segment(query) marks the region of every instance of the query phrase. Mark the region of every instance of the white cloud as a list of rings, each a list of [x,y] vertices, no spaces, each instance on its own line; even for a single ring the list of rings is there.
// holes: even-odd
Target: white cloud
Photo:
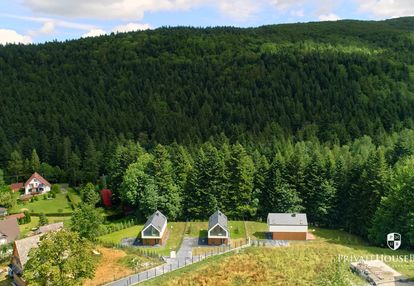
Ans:
[[[114,27],[112,31],[115,32],[128,32],[132,31],[143,30],[152,29],[151,25],[147,24],[133,23],[129,23],[127,24]]]
[[[145,12],[167,11],[180,10],[187,10],[205,1],[209,2],[205,0],[85,0],[58,1],[56,0],[23,0],[24,4],[35,12],[44,14],[59,15],[64,16],[92,18],[109,19],[135,20],[143,18]]]
[[[328,13],[330,14],[321,15],[319,16],[319,20],[322,21],[336,21],[342,19],[339,16],[333,13]]]
[[[359,6],[360,11],[368,13],[376,17],[381,18],[399,17],[406,16],[410,16],[414,15],[414,4],[412,0],[354,0]]]
[[[105,33],[107,32],[101,29],[92,29],[86,33],[81,36],[84,37],[94,37],[103,35],[107,34]]]
[[[235,0],[233,1],[229,0],[218,0],[217,3],[219,9],[221,13],[230,17],[235,20],[240,21],[245,21],[252,17],[256,13],[260,10],[262,5],[261,1],[245,0]]]
[[[23,35],[20,34],[13,30],[7,29],[0,29],[0,44],[14,43],[18,43],[27,44],[31,43],[32,41],[31,37]]]
[[[291,10],[290,12],[291,16],[298,17],[300,18],[305,16],[304,10],[302,9],[298,10]]]

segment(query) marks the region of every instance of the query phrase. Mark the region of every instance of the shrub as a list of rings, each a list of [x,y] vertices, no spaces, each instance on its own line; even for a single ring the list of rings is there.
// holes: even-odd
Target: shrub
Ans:
[[[60,186],[57,184],[53,184],[51,190],[52,194],[57,194],[61,192]]]

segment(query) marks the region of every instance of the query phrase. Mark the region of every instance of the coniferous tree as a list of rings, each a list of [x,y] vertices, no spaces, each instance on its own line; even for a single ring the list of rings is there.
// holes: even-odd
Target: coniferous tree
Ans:
[[[32,152],[30,162],[31,172],[39,172],[40,170],[41,165],[39,157],[35,149],[33,149]]]

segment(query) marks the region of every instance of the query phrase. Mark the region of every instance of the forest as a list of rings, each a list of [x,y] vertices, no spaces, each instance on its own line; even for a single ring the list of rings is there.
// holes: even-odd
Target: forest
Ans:
[[[32,171],[38,171],[52,182],[68,182],[74,186],[96,181],[103,174],[114,193],[114,201],[134,207],[138,215],[145,216],[158,207],[171,220],[206,219],[212,209],[219,208],[231,218],[264,220],[268,212],[306,212],[312,225],[342,229],[369,239],[373,243],[383,245],[386,232],[402,232],[405,247],[414,247],[413,169],[414,161],[414,85],[414,18],[402,18],[384,21],[349,21],[277,25],[249,28],[218,27],[214,28],[168,27],[151,30],[37,45],[8,45],[0,48],[0,165],[7,183],[25,180]]]

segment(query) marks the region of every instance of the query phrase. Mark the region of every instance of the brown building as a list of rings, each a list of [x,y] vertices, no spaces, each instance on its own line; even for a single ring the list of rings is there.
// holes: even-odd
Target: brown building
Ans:
[[[230,243],[230,237],[228,227],[228,220],[226,216],[221,212],[218,210],[213,214],[211,215],[209,219],[208,232],[208,244],[211,245],[226,245]]]
[[[273,240],[307,240],[308,229],[307,216],[303,213],[268,213],[267,223]]]
[[[166,238],[167,232],[167,219],[162,213],[157,210],[155,213],[150,216],[145,224],[141,233],[141,237],[143,245],[149,245],[151,246],[159,244],[160,245],[164,244]]]

